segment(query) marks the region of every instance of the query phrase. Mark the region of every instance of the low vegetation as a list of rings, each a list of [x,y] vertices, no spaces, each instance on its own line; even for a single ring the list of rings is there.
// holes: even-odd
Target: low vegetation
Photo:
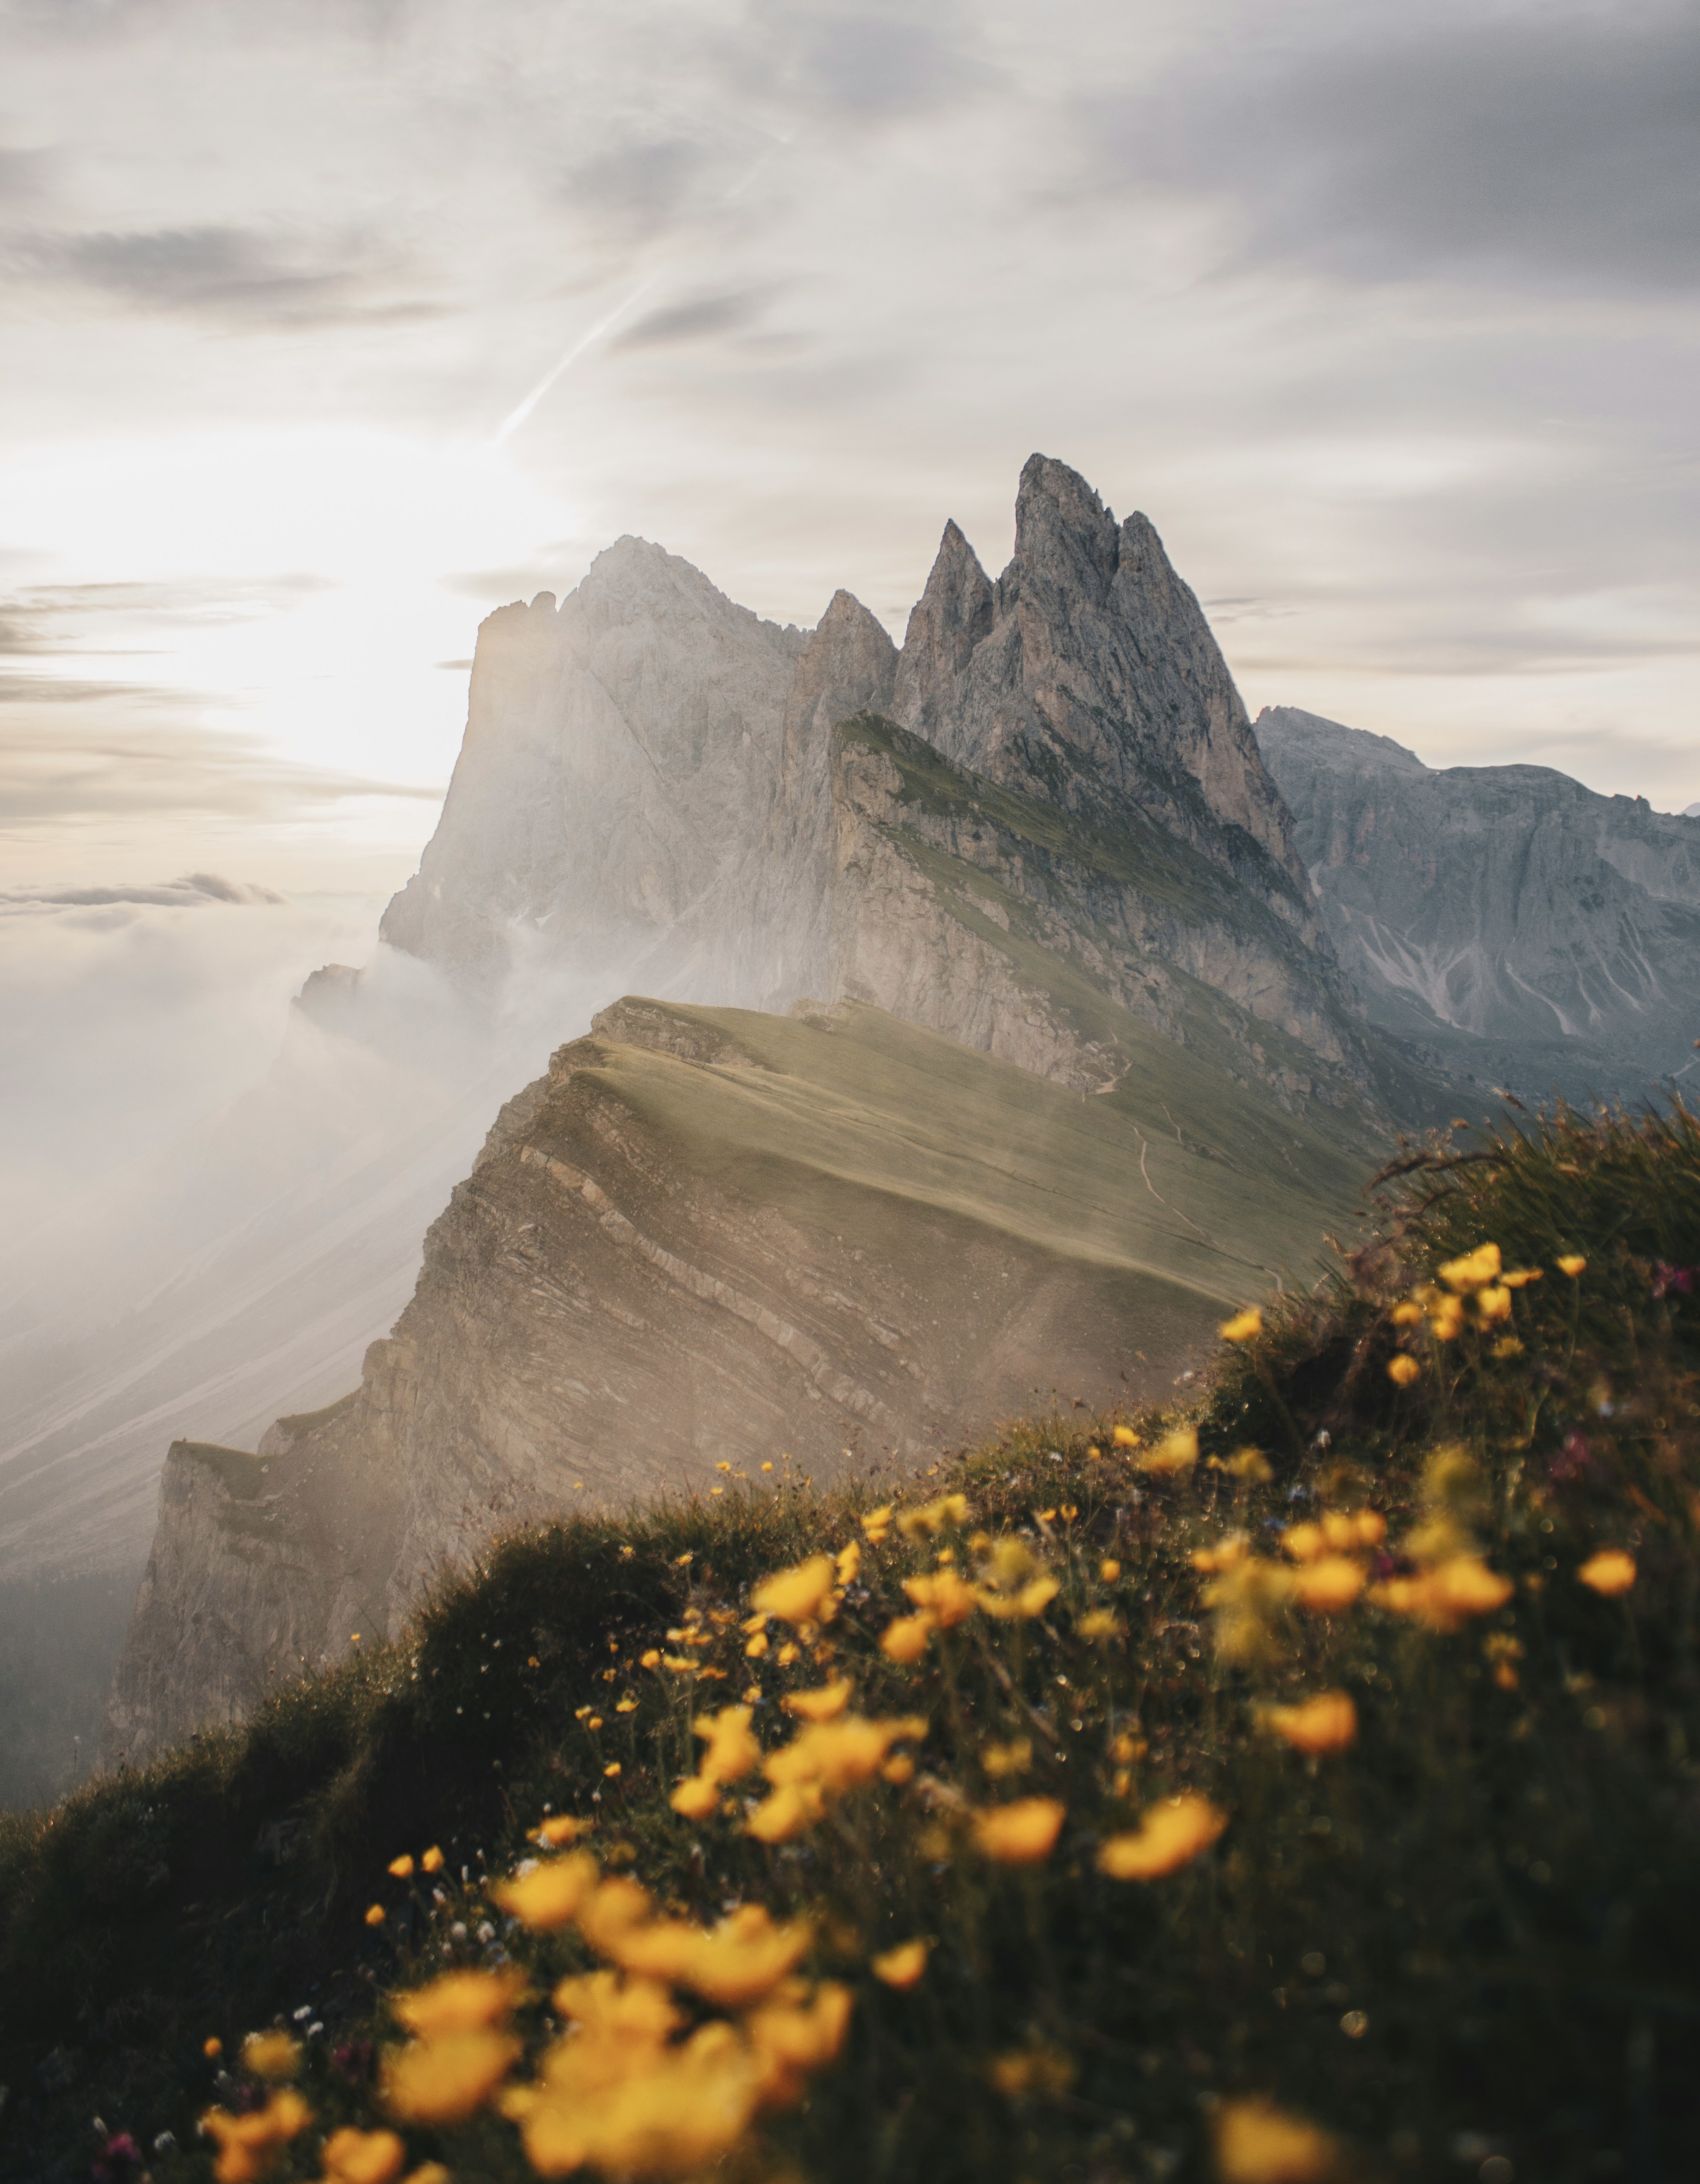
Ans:
[[[435,1599],[405,1638],[281,1694],[251,1724],[6,1825],[0,1855],[7,2177],[437,2180],[568,2175],[683,2180],[1207,2179],[1244,2184],[1433,2177],[1546,2184],[1700,2174],[1696,1532],[1700,1490],[1700,1126],[1682,1112],[1555,1119],[1409,1154],[1381,1184],[1380,1234],[1317,1294],[1235,1317],[1209,1385],[1184,1412],[1029,1424],[889,1493],[817,1496],[803,1479],[732,1474],[705,1503],[516,1536]]]

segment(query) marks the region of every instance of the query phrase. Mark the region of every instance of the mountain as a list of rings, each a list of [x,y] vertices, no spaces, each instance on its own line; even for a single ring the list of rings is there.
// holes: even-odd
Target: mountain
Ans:
[[[901,1465],[1051,1386],[1121,1384],[1131,1325],[1151,1373],[1171,1377],[1212,1312],[1309,1262],[1390,1127],[1436,1095],[1396,1042],[1368,1028],[1335,960],[1283,804],[1201,612],[1143,515],[1118,521],[1076,472],[1035,455],[1020,477],[1014,557],[994,582],[950,523],[901,647],[844,591],[809,633],[761,621],[659,546],[627,538],[599,556],[575,593],[500,609],[480,629],[465,742],[435,837],[383,919],[382,968],[410,961],[456,996],[465,1043],[504,1009],[582,1030],[583,995],[639,992],[512,1105],[430,1237],[415,1297],[348,1397],[270,1429],[254,1458],[193,1432],[176,1445],[162,1482],[159,1527],[117,1683],[108,1751],[137,1752],[201,1718],[242,1711],[279,1675],[399,1623],[431,1570],[471,1557],[493,1530],[588,1494],[606,1502],[708,1482],[706,1462],[749,1462],[777,1436],[823,1475],[871,1453]],[[300,1006],[320,1035],[356,1049],[377,1039],[378,973],[334,969],[309,982]],[[582,1178],[596,1252],[538,1211],[538,1163]],[[1034,1229],[999,1197],[1017,1143],[1023,1189],[1065,1220]],[[961,1169],[947,1190],[911,1167],[920,1146]],[[1037,1319],[986,1313],[1006,1280]],[[737,1012],[682,1033],[677,1008]],[[965,1285],[952,1253],[991,1270]]]
[[[173,1446],[161,1485],[160,1524],[114,1693],[104,1757],[136,1762],[206,1722],[240,1718],[276,1683],[400,1624],[432,1573],[472,1562],[493,1530],[576,1507],[610,1513],[660,1496],[711,1496],[726,1465],[744,1476],[765,1462],[828,1480],[973,1441],[1012,1412],[1156,1398],[1223,1312],[1290,1273],[1308,1280],[1325,1220],[1348,1218],[1357,1173],[1328,1134],[1153,1034],[1104,1096],[1090,1097],[856,1002],[783,1017],[626,999],[554,1056],[549,1074],[512,1100],[428,1238],[420,1284],[390,1338],[371,1346],[358,1390],[315,1415],[281,1419],[253,1454],[186,1441]]]
[[[900,653],[861,604],[840,591],[812,633],[762,621],[660,548],[627,538],[600,556],[574,594],[501,609],[480,628],[465,740],[434,839],[382,921],[382,938],[465,983],[622,967],[628,984],[707,1004],[772,1008],[847,992],[1065,1079],[1114,1072],[1114,1054],[1066,990],[1080,986],[1181,1040],[1198,1009],[1240,1046],[1240,1067],[1304,1097],[1374,1105],[1355,1002],[1332,961],[1282,805],[1204,616],[1143,515],[1119,524],[1076,472],[1034,455],[1020,477],[1014,558],[994,584],[951,522]]]
[[[1290,707],[1261,712],[1256,731],[1270,772],[1295,816],[1295,837],[1338,956],[1378,1025],[1428,1042],[1445,1066],[1543,1092],[1555,1086],[1575,1093],[1630,1091],[1691,1067],[1700,1026],[1700,822],[1653,811],[1644,799],[1599,795],[1554,770],[1524,766],[1431,769],[1399,744]]]

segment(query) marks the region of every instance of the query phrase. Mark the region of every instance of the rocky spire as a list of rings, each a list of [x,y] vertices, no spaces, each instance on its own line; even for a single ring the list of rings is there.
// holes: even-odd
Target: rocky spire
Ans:
[[[1031,794],[1081,805],[1126,797],[1170,828],[1231,863],[1238,853],[1221,827],[1241,830],[1274,858],[1303,900],[1308,889],[1291,844],[1290,818],[1262,763],[1243,705],[1195,596],[1176,574],[1149,519],[1137,513],[1121,524],[1085,480],[1067,465],[1036,453],[1023,468],[1017,496],[1016,554],[993,587],[956,526],[950,526],[900,658],[895,699],[897,717],[955,760]],[[1184,786],[1188,776],[1201,793],[1202,808]]]
[[[966,536],[953,520],[947,522],[925,590],[911,613],[897,672],[894,704],[897,717],[931,740],[933,727],[950,709],[956,679],[967,667],[975,647],[992,629],[994,589]]]

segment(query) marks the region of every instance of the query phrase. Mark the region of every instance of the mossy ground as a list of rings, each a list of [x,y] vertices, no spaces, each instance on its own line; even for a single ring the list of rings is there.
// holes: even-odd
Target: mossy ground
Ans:
[[[1204,2179],[1218,2103],[1262,2092],[1335,2135],[1342,2176],[1552,2184],[1700,2174],[1700,1789],[1695,1540],[1700,1501],[1700,1128],[1679,1109],[1665,1117],[1560,1117],[1449,1156],[1435,1150],[1390,1185],[1381,1240],[1223,1359],[1196,1414],[1199,1461],[1166,1476],[1141,1467],[1160,1421],[1134,1420],[1145,1448],[1122,1451],[1084,1414],[1023,1425],[916,1482],[910,1496],[960,1490],[973,1518],[944,1537],[868,1548],[819,1658],[750,1662],[735,1616],[762,1574],[857,1535],[859,1502],[755,1478],[705,1502],[516,1536],[433,1601],[405,1641],[281,1694],[243,1731],[217,1735],[0,1834],[1,2175],[33,2180],[88,2174],[91,2116],[182,2149],[149,2159],[158,2184],[209,2175],[193,2122],[214,2090],[200,2043],[309,2011],[305,2091],[323,2125],[373,2115],[362,2043],[387,2035],[382,1991],[504,1947],[547,1978],[577,1960],[570,1944],[501,1929],[481,1942],[485,1875],[512,1864],[546,1805],[594,1819],[597,1851],[702,1920],[740,1901],[817,1917],[822,1969],[857,1995],[846,2053],[765,2136],[760,2173],[825,2179]],[[693,1825],[666,1802],[695,1756],[689,1718],[759,1682],[763,1742],[785,1736],[778,1699],[827,1673],[852,1674],[865,1712],[927,1716],[914,1780],[860,1791],[799,1841],[766,1849],[730,1814]],[[1272,1606],[1261,1653],[1227,1659],[1196,1554],[1240,1529],[1272,1568],[1294,1521],[1368,1506],[1387,1521],[1377,1576],[1396,1580],[1437,1517],[1511,1585],[1505,1602],[1442,1631],[1364,1596],[1335,1615]],[[1037,1621],[969,1618],[904,1669],[878,1647],[911,1578],[976,1531],[1015,1535],[1062,1582]],[[1485,1241],[1545,1278],[1513,1293],[1510,1318],[1440,1344],[1392,1312],[1435,1266]],[[1097,1869],[1097,1847],[1159,1799],[1204,1794],[1229,1816],[1216,1847],[1163,1880],[1116,1882]],[[961,1810],[1035,1794],[1062,1802],[1067,1821],[1044,1865],[1006,1871],[976,1855]],[[1261,1706],[1349,1692],[1360,1728],[1350,1749],[1307,1758],[1260,1724]],[[412,2146],[466,2183],[527,2174],[511,2127],[490,2117]],[[868,1956],[917,1934],[936,1939],[926,1977],[901,1994],[869,1975]],[[385,1866],[435,1841],[449,1854],[443,1905]],[[1603,1598],[1576,1574],[1602,1547],[1633,1557],[1633,1589]],[[990,2067],[1012,2053],[1043,2058],[1025,2093],[995,2091]],[[315,2176],[316,2130],[276,2173]],[[1026,1744],[1024,1772],[988,1768],[989,1748]],[[724,1678],[641,1666],[654,1648]],[[1385,1370],[1402,1348],[1420,1368],[1404,1389]],[[688,1610],[711,1641],[680,1652]]]

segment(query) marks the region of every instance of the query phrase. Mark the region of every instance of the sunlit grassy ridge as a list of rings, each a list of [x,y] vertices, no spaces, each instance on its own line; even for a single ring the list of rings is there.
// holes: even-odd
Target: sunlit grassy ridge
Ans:
[[[517,1537],[434,1603],[405,1643],[282,1695],[254,1723],[8,1828],[0,1850],[8,2107],[0,2122],[7,2176],[86,2175],[89,2117],[181,2147],[147,2159],[159,2184],[211,2171],[196,2117],[263,2098],[200,2053],[303,2009],[302,2129],[275,2148],[278,2177],[315,2177],[335,2128],[401,2135],[354,2142],[386,2176],[438,2160],[460,2179],[525,2177],[527,2086],[595,2057],[560,2034],[592,2002],[555,1986],[647,1942],[689,2030],[712,2022],[683,2106],[699,2140],[624,2140],[582,2089],[569,2114],[604,2118],[605,2172],[699,2174],[718,2144],[739,2178],[1480,2178],[1485,2184],[1700,2172],[1695,1529],[1700,1487],[1700,1129],[1681,1112],[1513,1131],[1461,1162],[1435,1151],[1390,1185],[1382,1241],[1343,1268],[1331,1290],[1243,1324],[1191,1418],[1039,1422],[915,1482],[892,1514],[756,1476],[706,1504]],[[404,2031],[384,1997],[507,1961],[523,1968],[532,2000],[493,2005],[500,2062],[469,2120],[434,2124],[375,2072]],[[545,1810],[594,1825],[543,1858],[644,1883],[660,1922],[621,1930],[599,1891],[548,1932],[514,1920],[489,1884],[527,1856]],[[811,1922],[794,1978],[736,2004],[705,1997],[692,1938],[739,1907],[785,1923]],[[907,1724],[865,1780],[829,1782],[775,1756],[813,1732],[783,1701],[849,1680],[845,1717]],[[849,1999],[839,2042],[777,2081],[761,2010],[816,2011],[840,1986]],[[691,1729],[750,1693],[759,1762],[670,1802],[713,1747]],[[610,2048],[653,2118],[677,2107],[682,2066],[625,2036]],[[787,1610],[756,1630],[763,1578],[823,1556]],[[912,1986],[889,1986],[873,1964],[917,1940],[931,1944]],[[385,1870],[440,1844],[441,1872]],[[789,1775],[803,1809],[772,1810]]]

